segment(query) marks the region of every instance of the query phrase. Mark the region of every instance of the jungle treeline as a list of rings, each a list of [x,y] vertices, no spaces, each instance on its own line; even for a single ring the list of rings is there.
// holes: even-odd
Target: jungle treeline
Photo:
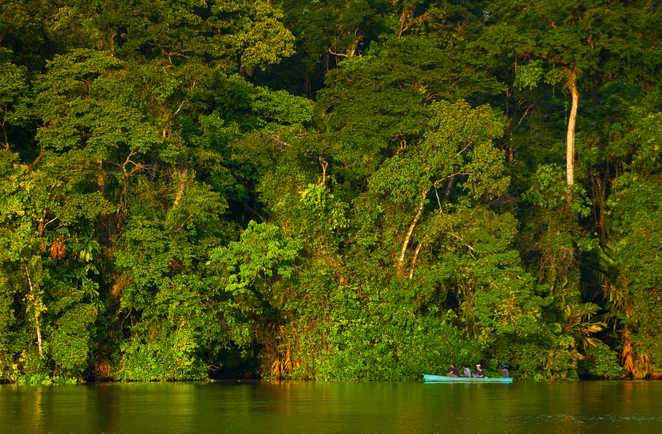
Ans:
[[[143,381],[236,378],[398,381],[416,379],[423,372],[443,374],[451,363],[482,363],[489,374],[504,362],[518,379],[653,378],[662,374],[662,7],[659,0],[493,0],[0,0],[0,382],[40,383],[103,380]]]

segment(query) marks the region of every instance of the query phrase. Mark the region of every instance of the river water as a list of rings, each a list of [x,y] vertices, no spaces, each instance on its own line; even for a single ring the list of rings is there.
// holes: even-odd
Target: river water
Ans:
[[[238,383],[197,384],[193,383],[101,384],[74,386],[39,387],[0,385],[0,433],[40,432],[89,433],[97,432],[112,433],[213,432],[300,433],[355,432],[389,433],[450,432],[615,432],[662,432],[662,382],[581,382],[547,384],[525,383],[503,384],[343,383],[338,384],[284,383],[278,384]]]

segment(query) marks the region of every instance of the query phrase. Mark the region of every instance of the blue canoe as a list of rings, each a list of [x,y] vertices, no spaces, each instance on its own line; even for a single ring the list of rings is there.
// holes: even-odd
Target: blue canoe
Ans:
[[[471,377],[453,377],[427,374],[423,374],[424,382],[429,383],[512,383],[512,378],[490,377],[477,378]]]

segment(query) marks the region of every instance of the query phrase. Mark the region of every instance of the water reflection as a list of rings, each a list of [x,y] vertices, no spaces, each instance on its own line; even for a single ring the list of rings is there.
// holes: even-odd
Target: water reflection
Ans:
[[[39,387],[0,386],[0,434],[10,432],[338,432],[592,432],[662,432],[662,412],[658,404],[662,397],[662,382],[584,382],[579,383],[541,384],[348,384],[283,383],[279,384],[181,384],[104,384],[84,386]]]

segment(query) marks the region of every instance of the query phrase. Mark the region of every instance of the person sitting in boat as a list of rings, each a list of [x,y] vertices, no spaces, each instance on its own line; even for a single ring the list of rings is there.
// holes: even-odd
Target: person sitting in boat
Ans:
[[[477,364],[476,367],[476,373],[472,376],[475,378],[485,378],[485,374],[483,370],[482,369],[480,364]]]
[[[452,362],[450,366],[450,370],[447,374],[447,376],[452,377],[458,377],[460,376],[457,368],[455,364],[453,363]]]
[[[499,370],[503,378],[510,378],[508,367],[506,364],[503,364]]]
[[[465,365],[463,365],[463,372],[462,377],[471,377],[472,375],[469,367]]]

